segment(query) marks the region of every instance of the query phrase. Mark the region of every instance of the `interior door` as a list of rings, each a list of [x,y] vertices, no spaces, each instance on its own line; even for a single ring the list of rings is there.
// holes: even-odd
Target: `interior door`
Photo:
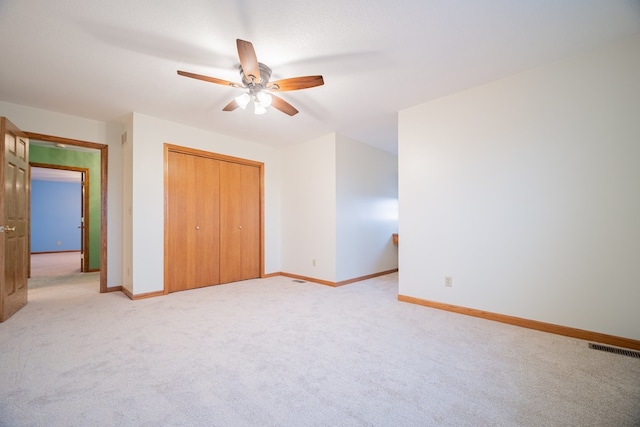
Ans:
[[[3,116],[0,120],[0,132],[2,136],[0,151],[0,197],[4,203],[0,213],[0,322],[4,321],[14,314],[27,304],[28,268],[29,264],[29,197],[30,187],[28,153],[28,137]]]

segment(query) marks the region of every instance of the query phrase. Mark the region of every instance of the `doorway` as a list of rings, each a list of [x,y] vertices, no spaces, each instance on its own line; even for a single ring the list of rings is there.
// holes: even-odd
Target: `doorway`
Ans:
[[[90,255],[90,235],[89,182],[90,178],[89,169],[67,166],[52,165],[30,162],[31,168],[31,272],[30,277],[42,275],[47,272],[72,272],[79,268],[79,272],[91,272],[89,263]]]
[[[98,213],[91,216],[93,224],[98,225],[99,238],[91,244],[93,248],[93,253],[99,254],[99,259],[95,268],[91,263],[86,271],[99,271],[100,282],[99,289],[100,293],[119,291],[121,287],[108,287],[107,283],[107,190],[108,168],[108,145],[30,132],[24,132],[30,140],[30,145],[41,145],[49,147],[55,147],[62,150],[75,151],[92,151],[99,154],[99,172],[97,177],[91,176],[91,182],[98,183],[96,194],[99,194]],[[87,257],[88,262],[92,261]]]

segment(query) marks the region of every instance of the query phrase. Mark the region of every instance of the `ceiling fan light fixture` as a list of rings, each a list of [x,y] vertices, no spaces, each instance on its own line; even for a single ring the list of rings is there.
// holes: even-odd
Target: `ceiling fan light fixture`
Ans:
[[[260,104],[260,106],[265,107],[265,108],[270,106],[272,102],[272,96],[269,94],[265,92],[258,92],[256,95],[256,102]]]
[[[235,96],[235,101],[236,101],[240,108],[245,109],[251,99],[250,95],[248,93],[244,93],[236,97]]]

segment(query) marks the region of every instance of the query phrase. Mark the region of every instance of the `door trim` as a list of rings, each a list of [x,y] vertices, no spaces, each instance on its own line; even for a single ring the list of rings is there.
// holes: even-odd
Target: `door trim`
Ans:
[[[24,132],[28,138],[48,142],[58,143],[99,150],[100,154],[101,173],[100,180],[100,191],[101,209],[100,216],[101,222],[100,245],[100,293],[112,292],[121,290],[120,286],[108,288],[107,282],[107,230],[108,226],[107,221],[107,200],[108,178],[108,145],[61,137],[31,132]]]
[[[90,221],[89,206],[90,182],[90,172],[88,168],[39,163],[37,162],[29,162],[30,166],[33,167],[72,171],[82,173],[82,185],[84,193],[84,197],[82,197],[83,204],[84,220],[81,230],[82,247],[84,248],[83,254],[82,267],[81,272],[93,272],[99,270],[89,270],[89,255],[90,251],[89,240]]]
[[[260,219],[259,230],[260,236],[259,261],[260,265],[259,270],[260,278],[265,278],[264,247],[264,163],[256,161],[226,155],[197,149],[165,143],[164,146],[164,294],[168,294],[169,287],[167,282],[169,261],[168,256],[168,242],[169,238],[168,233],[168,192],[169,172],[168,168],[169,154],[171,152],[190,155],[255,167],[259,168],[259,182],[260,190],[259,199]]]

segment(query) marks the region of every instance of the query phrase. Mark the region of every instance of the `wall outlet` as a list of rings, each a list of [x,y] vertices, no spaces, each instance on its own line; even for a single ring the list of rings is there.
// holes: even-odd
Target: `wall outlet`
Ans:
[[[312,266],[315,267],[316,265],[316,261],[314,258],[312,261]]]
[[[452,287],[452,276],[445,276],[444,281],[445,286],[448,287]]]

